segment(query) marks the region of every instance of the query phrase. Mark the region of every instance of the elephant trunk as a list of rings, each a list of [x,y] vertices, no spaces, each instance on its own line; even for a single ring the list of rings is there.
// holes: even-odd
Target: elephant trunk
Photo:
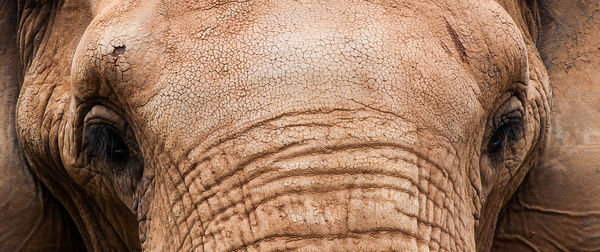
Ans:
[[[367,109],[337,110],[284,115],[270,120],[253,123],[242,131],[206,141],[187,153],[180,161],[162,167],[161,177],[155,177],[154,200],[140,226],[143,247],[147,249],[216,251],[253,249],[264,250],[281,250],[302,248],[316,250],[351,250],[396,249],[402,251],[441,249],[456,251],[475,249],[472,220],[462,218],[467,210],[465,189],[459,187],[464,176],[456,171],[458,162],[450,151],[441,144],[424,148],[431,139],[414,130],[411,123]],[[176,248],[164,248],[171,244],[178,244]]]

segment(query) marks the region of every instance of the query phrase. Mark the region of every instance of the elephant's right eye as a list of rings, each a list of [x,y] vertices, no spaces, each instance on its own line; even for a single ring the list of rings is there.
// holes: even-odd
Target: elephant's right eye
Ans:
[[[78,154],[76,163],[83,173],[90,174],[94,176],[98,175],[95,180],[96,186],[106,188],[102,193],[112,193],[114,197],[120,198],[132,213],[135,212],[136,201],[135,200],[137,188],[143,175],[143,159],[134,134],[126,120],[112,109],[106,106],[100,105],[94,105],[86,114],[83,119],[83,124],[81,128],[81,143]]]
[[[94,124],[87,129],[85,134],[86,144],[85,151],[88,157],[99,158],[104,163],[110,162],[115,163],[126,163],[129,158],[129,149],[124,139],[110,126],[103,124]]]

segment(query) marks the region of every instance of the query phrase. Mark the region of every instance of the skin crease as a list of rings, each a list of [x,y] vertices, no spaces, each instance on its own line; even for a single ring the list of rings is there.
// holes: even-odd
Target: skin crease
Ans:
[[[11,56],[1,59],[23,67],[21,78],[3,80],[3,98],[16,96],[15,83],[22,82],[17,99],[7,99],[6,104],[16,104],[15,127],[3,125],[14,151],[14,132],[36,178],[22,177],[43,183],[69,213],[69,217],[58,211],[54,218],[75,222],[88,250],[311,250],[489,251],[496,231],[495,249],[501,247],[507,235],[527,231],[514,229],[523,218],[511,224],[513,207],[520,198],[544,208],[594,214],[594,209],[577,208],[585,205],[547,205],[555,201],[539,202],[535,196],[548,189],[532,179],[549,179],[552,173],[538,170],[558,162],[577,162],[583,158],[566,155],[553,147],[561,132],[575,130],[580,126],[564,124],[552,128],[546,152],[542,152],[550,119],[550,85],[538,48],[557,83],[569,82],[573,76],[561,74],[561,55],[553,56],[554,48],[570,47],[553,40],[552,33],[544,34],[535,2],[504,1],[339,1],[335,3],[312,1],[74,1],[19,3],[17,42],[20,59]],[[97,158],[102,152],[92,151],[86,141],[95,124],[107,125],[124,139],[130,154],[125,162]],[[524,114],[523,137],[506,143],[499,156],[487,151],[498,120],[516,106]],[[536,237],[552,239],[567,249],[576,249],[582,243],[569,243],[537,230]],[[571,108],[558,101],[558,115],[567,116]],[[575,191],[594,188],[593,177],[581,188],[563,187]],[[515,197],[510,199],[531,167],[535,167]],[[508,201],[507,209],[495,230],[499,212]],[[554,221],[537,214],[531,220]],[[589,71],[583,61],[575,71]],[[565,159],[552,160],[557,154]]]
[[[600,119],[595,109],[599,107],[598,95],[600,91],[598,87],[600,58],[600,43],[597,38],[600,30],[599,12],[600,8],[597,2],[578,1],[571,3],[556,1],[549,1],[542,5],[542,10],[548,17],[542,21],[542,30],[538,46],[553,82],[553,114],[549,140],[537,166],[529,174],[521,187],[509,204],[496,232],[494,251],[597,251],[600,246],[599,220],[600,198],[600,171],[597,165],[600,161],[599,132]]]
[[[0,251],[46,251],[55,249],[59,247],[65,250],[80,250],[85,249],[74,225],[60,204],[40,183],[27,168],[18,146],[14,123],[15,117],[14,113],[19,90],[19,51],[15,43],[16,39],[16,18],[10,14],[16,12],[16,5],[10,2],[0,2],[0,9],[9,10],[9,12],[0,12],[0,31],[13,31],[14,36],[1,36],[0,41],[0,62],[8,64],[0,64],[0,113],[1,117],[0,124],[0,192],[1,197],[0,206],[0,245]]]

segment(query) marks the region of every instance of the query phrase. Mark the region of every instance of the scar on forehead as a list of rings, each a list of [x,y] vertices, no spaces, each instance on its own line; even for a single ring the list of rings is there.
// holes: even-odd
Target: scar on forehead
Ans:
[[[466,49],[460,40],[458,35],[457,33],[452,27],[448,21],[447,19],[446,22],[446,28],[450,35],[451,39],[452,39],[456,49],[458,52],[462,61],[467,64],[471,64],[470,63],[466,50]]]
[[[124,46],[116,46],[111,54],[112,56],[116,56],[115,57],[124,53],[126,49],[127,48],[123,45]]]

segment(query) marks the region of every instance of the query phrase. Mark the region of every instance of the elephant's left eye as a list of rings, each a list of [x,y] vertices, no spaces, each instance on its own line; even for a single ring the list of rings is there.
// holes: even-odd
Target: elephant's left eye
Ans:
[[[510,154],[504,151],[510,150],[507,148],[512,146],[517,147],[516,143],[523,138],[524,116],[525,113],[522,101],[515,94],[511,94],[499,108],[488,125],[490,125],[492,130],[489,134],[487,140],[485,147],[486,152],[492,156],[506,158],[505,154]]]
[[[522,128],[522,120],[519,118],[515,119],[512,119],[502,123],[495,131],[489,141],[487,149],[489,153],[495,153],[500,151],[506,146],[507,142],[512,141],[516,141],[520,139]]]
[[[123,163],[127,162],[129,158],[129,149],[123,138],[110,126],[102,124],[91,125],[86,132],[86,152],[89,157],[95,157],[106,163],[106,162]]]

